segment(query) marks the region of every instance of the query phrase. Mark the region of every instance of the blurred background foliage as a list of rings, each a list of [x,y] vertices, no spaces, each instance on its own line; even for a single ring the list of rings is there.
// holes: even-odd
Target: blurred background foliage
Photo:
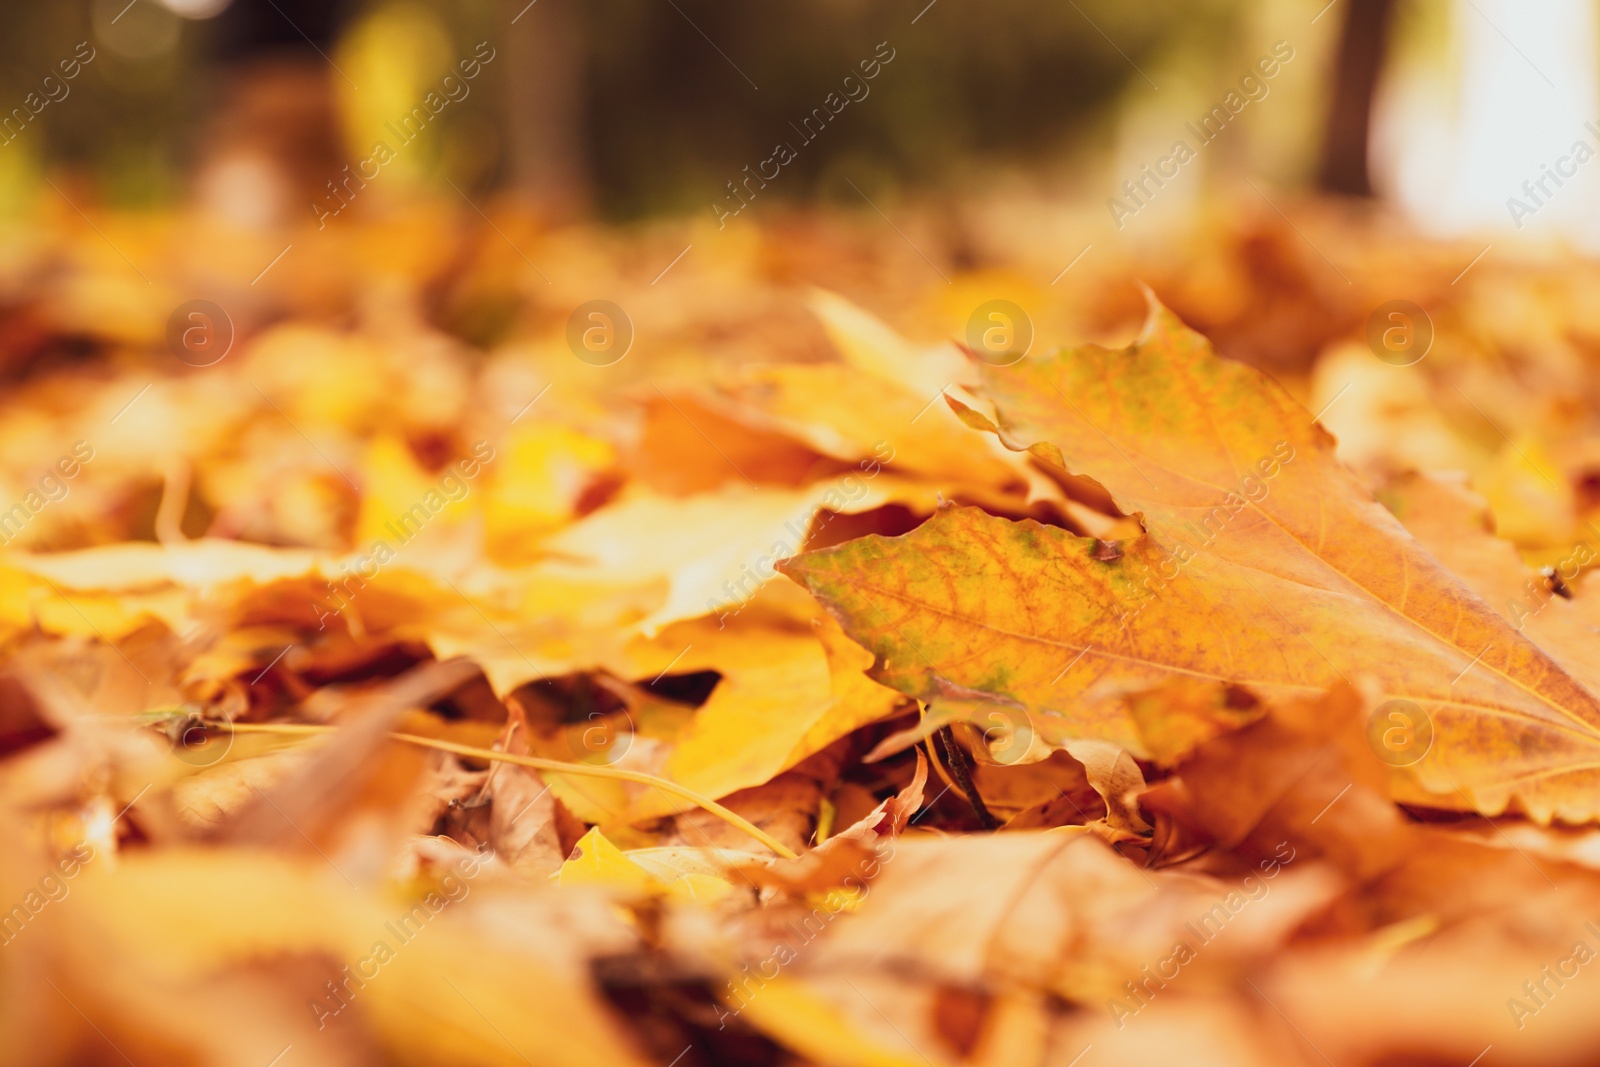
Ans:
[[[788,140],[800,154],[761,195],[785,201],[856,198],[851,188],[941,190],[990,180],[999,172],[1032,167],[1073,179],[1088,158],[1105,158],[1138,122],[1135,90],[1165,114],[1206,111],[1270,44],[1292,12],[1295,32],[1306,38],[1306,11],[1277,1],[1159,0],[1137,5],[1098,0],[1043,5],[1021,0],[927,0],[736,3],[731,0],[578,0],[336,3],[271,0],[92,0],[86,4],[11,4],[0,46],[0,109],[16,108],[84,40],[96,51],[65,97],[0,150],[0,203],[14,214],[41,173],[63,167],[90,178],[104,203],[132,207],[179,201],[205,180],[206,163],[255,138],[304,161],[307,181],[326,180],[327,164],[364,158],[374,130],[406,113],[482,40],[497,51],[464,102],[444,109],[436,130],[402,153],[407,182],[475,190],[525,185],[558,201],[614,219],[704,209],[727,192],[727,184]],[[802,146],[793,128],[882,43],[894,51],[862,102],[852,105],[813,142]],[[1255,131],[1258,141],[1312,126],[1326,99],[1310,88]],[[1299,178],[1314,168],[1315,147],[1302,135],[1287,158],[1267,160],[1283,176]],[[1316,41],[1295,40],[1302,56],[1326,54],[1338,28],[1326,25]],[[1157,138],[1170,144],[1170,121]]]

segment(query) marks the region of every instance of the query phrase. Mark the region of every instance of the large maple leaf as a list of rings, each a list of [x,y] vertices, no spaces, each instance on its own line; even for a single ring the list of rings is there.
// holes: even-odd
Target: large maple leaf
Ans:
[[[924,701],[979,701],[975,720],[1027,718],[1029,728],[1053,743],[1084,736],[1111,739],[1143,755],[1125,705],[1126,694],[1177,678],[1215,680],[1221,701],[1238,684],[1267,699],[1324,690],[1342,679],[1363,685],[1375,702],[1373,748],[1398,768],[1400,794],[1435,806],[1497,813],[1516,802],[1537,819],[1591,820],[1600,814],[1600,700],[1431,556],[1334,456],[1335,440],[1279,385],[1253,368],[1218,357],[1205,339],[1158,306],[1140,339],[1123,351],[1089,345],[1000,367],[979,364],[982,394],[993,403],[998,424],[953,401],[965,419],[1057,468],[1099,480],[1124,512],[1138,516],[1145,534],[1116,544],[1077,537],[1062,529],[998,518],[973,508],[949,508],[899,538],[868,537],[794,558],[782,568],[831,608],[850,634],[877,654],[876,678]]]

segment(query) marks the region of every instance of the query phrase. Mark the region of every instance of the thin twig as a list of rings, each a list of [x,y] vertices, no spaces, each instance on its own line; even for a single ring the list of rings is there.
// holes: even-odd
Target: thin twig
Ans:
[[[554,773],[629,781],[649,785],[688,801],[735,826],[786,859],[798,859],[798,854],[746,819],[715,801],[667,779],[641,772],[508,753],[407,733],[391,732],[386,735],[391,739],[481,760],[505,762]],[[302,736],[334,733],[338,727],[309,724],[263,723],[230,723],[213,720],[202,720],[207,727],[238,732],[265,733]]]
[[[957,743],[950,726],[943,726],[935,733],[951,770],[966,798],[985,829],[996,830],[1001,824],[989,811],[972,782],[970,765],[967,754]]]
[[[950,791],[954,791],[965,800],[967,797],[965,792],[944,768],[942,761],[938,758],[933,736],[924,737],[922,744],[933,767],[938,775],[944,782]]]
[[[966,794],[949,775],[944,768],[942,762],[938,757],[932,733],[922,739],[922,743],[931,764],[938,775],[946,783],[947,791],[954,790],[965,800]],[[919,702],[918,707],[920,719],[925,722],[928,713],[926,707]]]

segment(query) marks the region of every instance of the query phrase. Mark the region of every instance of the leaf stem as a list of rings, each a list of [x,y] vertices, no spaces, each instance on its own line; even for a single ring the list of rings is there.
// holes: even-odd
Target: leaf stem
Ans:
[[[955,739],[951,727],[947,725],[938,729],[933,735],[938,741],[950,766],[951,773],[960,784],[960,788],[985,829],[992,830],[999,828],[1000,823],[987,808],[971,780],[971,766],[967,755]]]
[[[716,801],[672,781],[648,773],[514,754],[407,733],[391,732],[386,735],[395,740],[485,761],[508,763],[553,773],[628,781],[649,785],[688,801],[718,817],[746,833],[785,859],[798,859],[798,854],[754,824]],[[201,720],[209,728],[245,733],[259,733],[298,736],[321,735],[336,732],[337,727],[324,725],[277,723],[244,723]]]
[[[922,738],[922,745],[925,750],[929,761],[938,775],[945,783],[949,790],[955,791],[964,800],[968,799],[965,791],[961,788],[944,768],[937,754],[933,734],[929,735]],[[928,713],[926,706],[918,702],[919,718],[925,722]]]

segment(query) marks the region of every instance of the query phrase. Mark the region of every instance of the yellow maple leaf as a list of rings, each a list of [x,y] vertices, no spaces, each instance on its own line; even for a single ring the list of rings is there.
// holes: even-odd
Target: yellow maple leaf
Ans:
[[[878,679],[926,702],[976,697],[1031,718],[1033,728],[1053,741],[1096,736],[1144,752],[1127,714],[1125,696],[1182,675],[1243,684],[1265,696],[1318,693],[1343,680],[1371,679],[1381,710],[1401,708],[1414,720],[1413,750],[1396,759],[1415,797],[1436,806],[1499,813],[1515,802],[1540,821],[1600,818],[1600,700],[1426,553],[1333,456],[1333,440],[1281,387],[1251,368],[1219,358],[1202,337],[1156,306],[1140,340],[1123,352],[1088,346],[1003,367],[982,366],[983,392],[996,406],[998,426],[963,404],[964,417],[1057,468],[1098,479],[1125,513],[1139,515],[1145,535],[1125,542],[1102,542],[965,508],[948,508],[902,539],[867,538],[792,560],[783,569],[828,603],[851,634],[879,655]]]

